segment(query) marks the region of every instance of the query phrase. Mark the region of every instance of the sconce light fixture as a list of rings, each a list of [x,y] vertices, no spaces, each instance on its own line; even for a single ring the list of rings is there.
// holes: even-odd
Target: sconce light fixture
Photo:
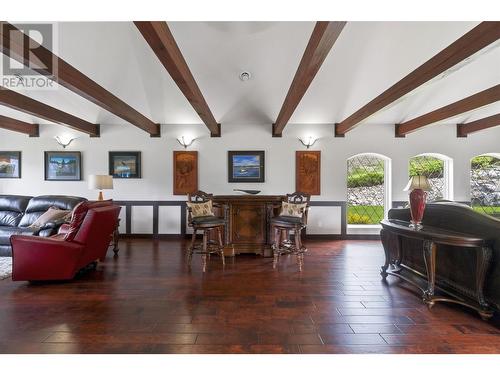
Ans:
[[[311,136],[308,137],[303,139],[301,138],[299,138],[300,142],[308,149],[315,144],[318,139]]]
[[[57,143],[65,149],[68,146],[76,139],[78,138],[76,137],[74,137],[74,138],[68,135],[64,135],[60,136],[56,136],[54,137]]]
[[[179,137],[178,136],[177,140],[181,146],[182,145],[185,149],[186,148],[192,145],[192,144],[196,138],[191,138],[183,136]]]

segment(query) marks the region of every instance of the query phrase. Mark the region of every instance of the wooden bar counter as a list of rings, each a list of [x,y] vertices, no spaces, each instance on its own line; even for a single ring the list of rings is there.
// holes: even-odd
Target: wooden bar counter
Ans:
[[[276,195],[220,195],[214,197],[214,201],[222,206],[224,211],[219,213],[227,219],[227,224],[224,236],[225,246],[231,249],[225,252],[230,256],[234,248],[234,254],[248,253],[257,254],[265,256],[272,256],[271,244],[273,240],[270,228],[270,220],[273,214],[279,214],[279,209],[274,206],[279,206],[284,196]]]

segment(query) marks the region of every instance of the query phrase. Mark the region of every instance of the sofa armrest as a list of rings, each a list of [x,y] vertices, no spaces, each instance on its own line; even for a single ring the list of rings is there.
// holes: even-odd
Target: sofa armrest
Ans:
[[[71,279],[77,271],[76,267],[84,249],[84,245],[76,242],[67,242],[60,239],[40,237],[13,235],[10,239],[12,247],[13,266],[12,281],[30,280],[54,280]]]

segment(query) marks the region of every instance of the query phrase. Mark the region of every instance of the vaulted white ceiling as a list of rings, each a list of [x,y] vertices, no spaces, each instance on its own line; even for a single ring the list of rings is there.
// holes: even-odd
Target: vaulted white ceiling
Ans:
[[[226,126],[233,124],[271,124],[276,119],[314,26],[314,22],[170,22],[169,26],[216,120]],[[475,26],[477,22],[349,22],[340,36],[292,117],[290,123],[333,123],[341,121]],[[202,123],[199,118],[132,22],[58,22],[58,55],[153,121],[165,124],[183,124]],[[405,121],[500,83],[500,48],[498,43],[475,55],[458,69],[432,81],[391,106],[368,118],[361,126],[372,126]],[[89,121],[102,124],[125,123],[121,119],[62,87],[55,91],[20,91],[26,95]],[[500,102],[444,122],[451,123],[473,120],[500,112]],[[35,123],[48,123],[43,120],[0,106],[0,114]],[[238,77],[241,71],[250,71],[252,79],[243,83]]]

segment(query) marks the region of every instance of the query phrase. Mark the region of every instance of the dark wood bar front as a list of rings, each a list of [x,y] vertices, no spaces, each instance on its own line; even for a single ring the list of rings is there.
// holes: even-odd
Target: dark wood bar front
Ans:
[[[228,225],[226,227],[224,240],[227,247],[232,249],[226,252],[230,256],[233,248],[235,254],[246,253],[259,254],[265,256],[272,256],[271,244],[273,240],[270,228],[270,219],[275,214],[279,214],[279,206],[284,196],[276,195],[221,195],[219,196],[214,196],[214,201],[222,206],[221,210],[225,210],[222,214],[226,217]]]

